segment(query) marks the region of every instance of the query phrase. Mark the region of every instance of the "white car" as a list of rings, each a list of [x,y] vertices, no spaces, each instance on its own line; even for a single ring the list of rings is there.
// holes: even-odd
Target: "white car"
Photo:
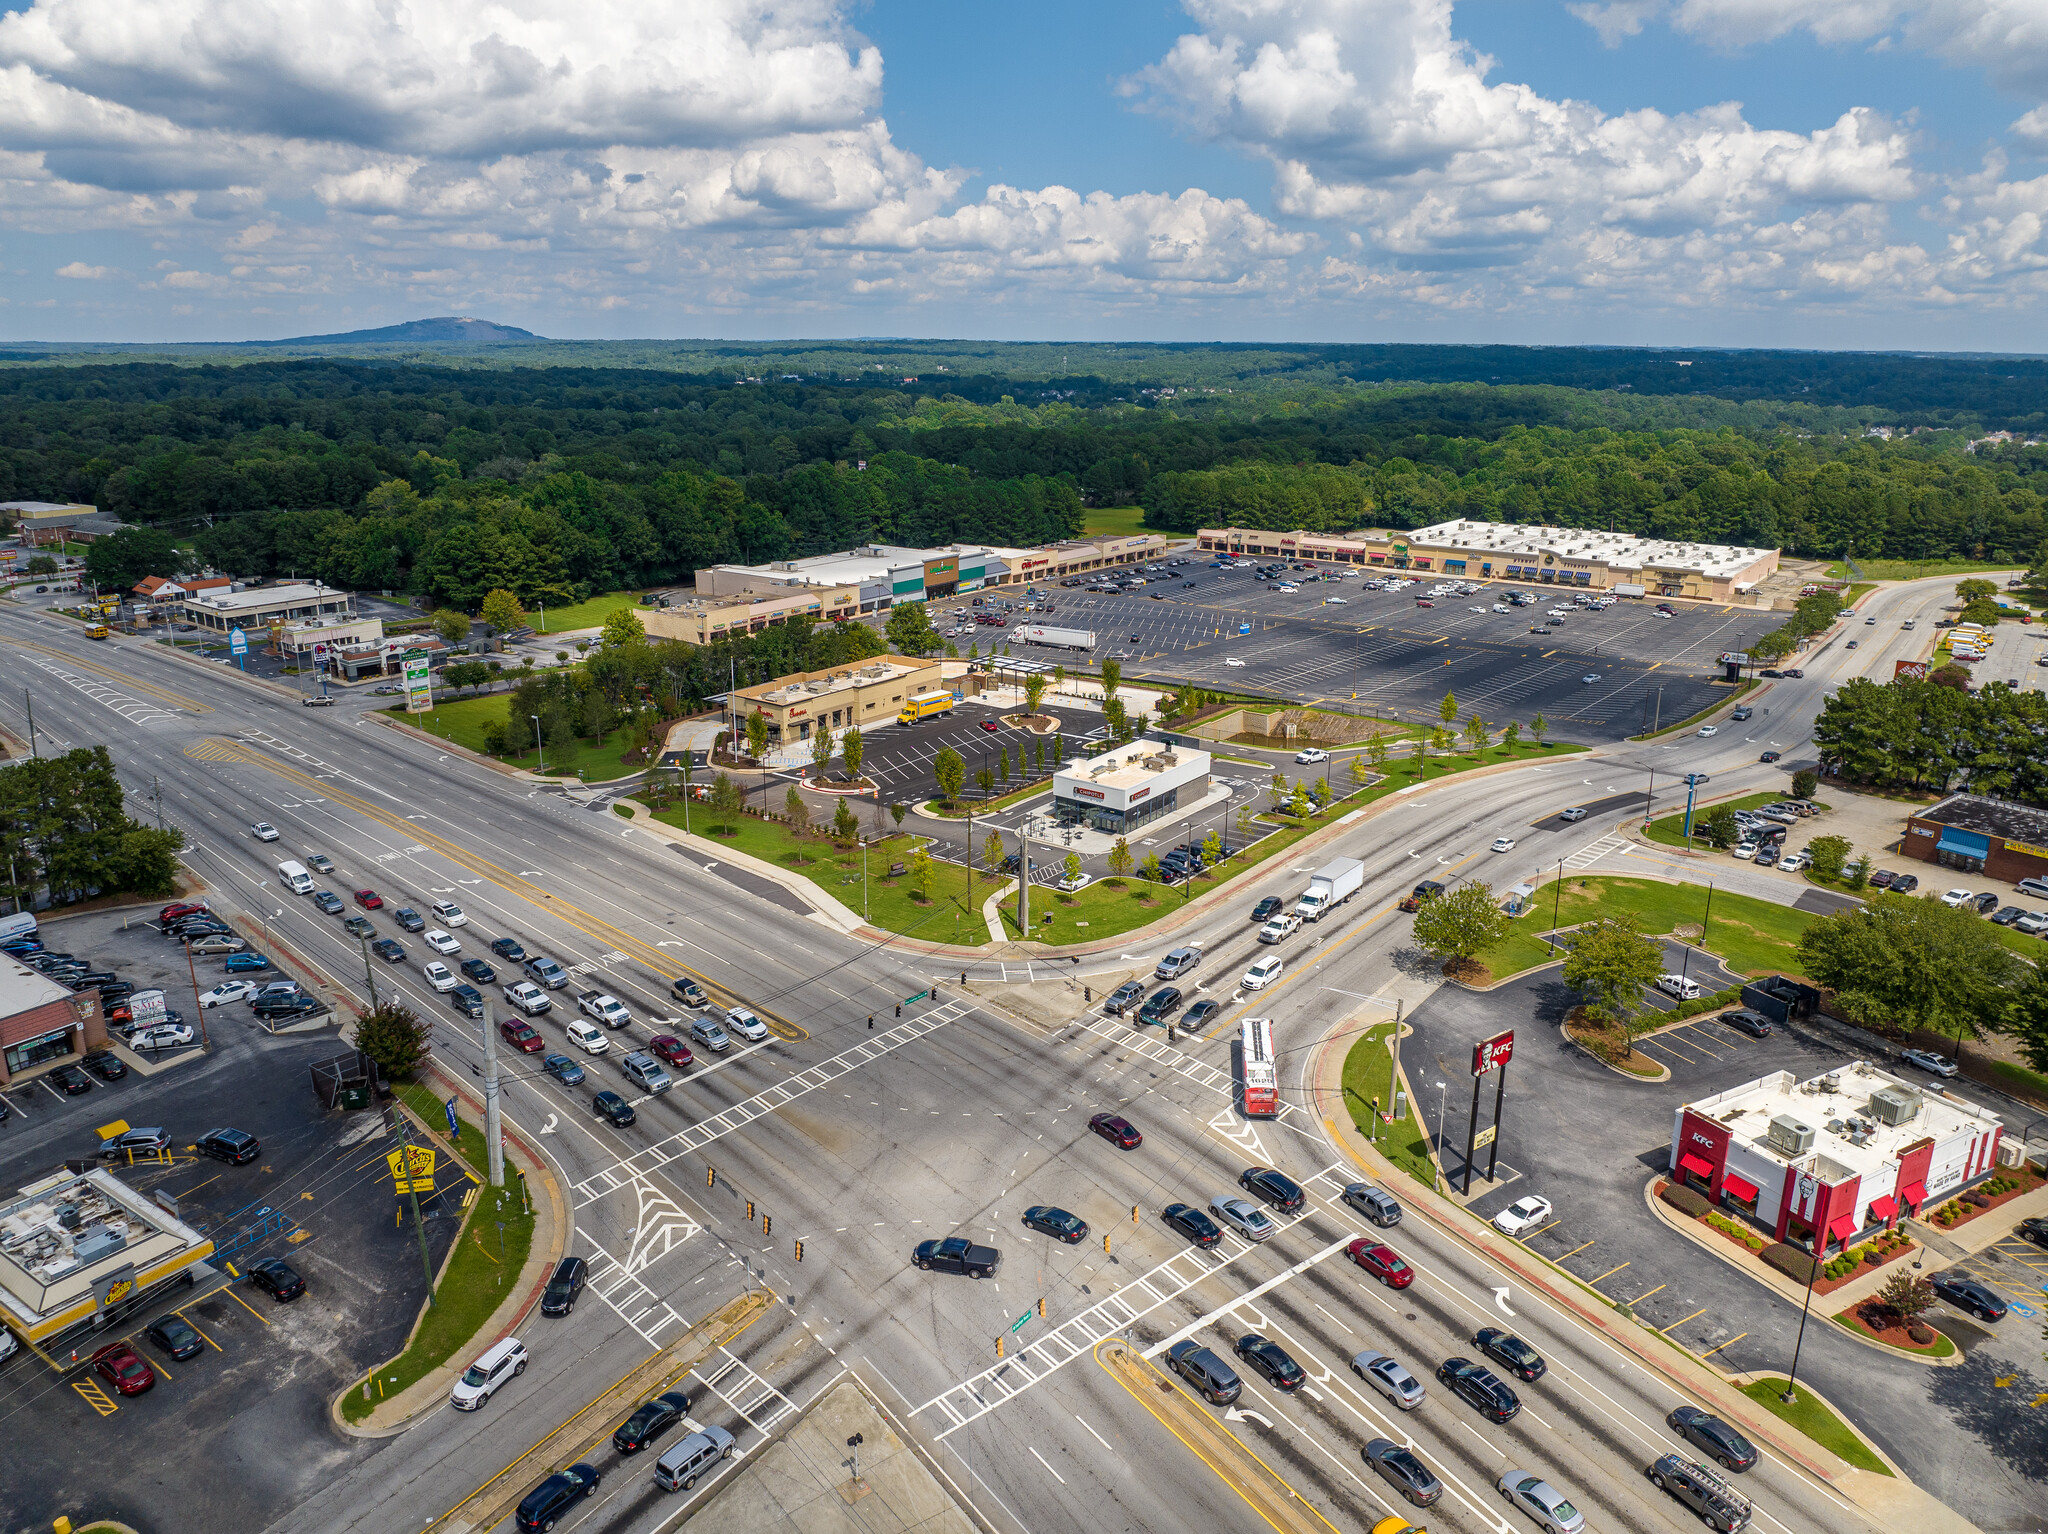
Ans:
[[[251,827],[251,833],[257,840],[265,842],[274,842],[280,839],[280,833],[274,826],[266,822],[258,822]]]
[[[2037,935],[2048,930],[2048,913],[2030,912],[2016,919],[2013,925],[2015,930],[2033,935]]]
[[[1674,973],[1666,973],[1659,976],[1655,984],[1658,990],[1679,1000],[1689,1000],[1696,999],[1703,994],[1701,985]]]
[[[1093,876],[1085,871],[1079,874],[1063,877],[1057,882],[1056,888],[1061,891],[1070,893],[1082,889],[1092,882]]]
[[[1706,725],[1699,728],[1697,734],[1701,737],[1711,737],[1718,734],[1718,726],[1712,725]]]
[[[1553,1207],[1550,1201],[1540,1196],[1530,1195],[1517,1201],[1494,1216],[1491,1223],[1502,1232],[1511,1236],[1518,1236],[1549,1221]]]
[[[1503,603],[1493,603],[1490,610],[1494,613],[1499,613],[1504,614],[1509,613],[1513,610],[1509,604]]]
[[[460,954],[462,950],[459,942],[446,931],[438,929],[432,929],[423,934],[422,940],[428,947],[441,954],[450,956]]]
[[[1801,872],[1812,865],[1812,859],[1806,852],[1800,851],[1780,860],[1777,866],[1782,872]]]
[[[1324,605],[1348,605],[1348,600],[1341,597],[1332,597],[1325,599]]]
[[[594,1055],[605,1053],[609,1047],[609,1042],[602,1030],[581,1019],[572,1019],[566,1025],[566,1031],[569,1041],[587,1053]]]
[[[255,983],[245,980],[230,980],[217,985],[199,997],[199,1005],[203,1010],[244,1000],[255,995],[258,989]]]
[[[1503,836],[1495,840],[1491,845],[1491,851],[1495,853],[1503,853],[1511,851],[1517,845],[1513,838]]]
[[[1472,605],[1468,610],[1474,613],[1484,613],[1488,610],[1483,605]]]
[[[193,1043],[195,1036],[194,1029],[188,1025],[165,1023],[136,1032],[128,1041],[131,1047],[139,1049],[149,1049],[185,1046]]]
[[[1277,979],[1284,969],[1284,961],[1279,955],[1268,955],[1257,960],[1245,971],[1239,982],[1241,988],[1247,991],[1260,991]]]
[[[1958,908],[1972,898],[1972,892],[1966,889],[1951,889],[1939,897],[1942,904],[1951,908]]]
[[[1259,942],[1266,944],[1277,944],[1293,934],[1301,925],[1301,918],[1292,912],[1283,912],[1269,919],[1261,928],[1258,934]]]
[[[734,1007],[725,1014],[724,1026],[731,1032],[751,1042],[763,1041],[770,1035],[767,1026],[751,1011],[742,1007]]]
[[[1328,752],[1320,748],[1308,747],[1297,753],[1294,761],[1298,764],[1307,764],[1320,763],[1328,760]]]
[[[430,909],[434,918],[449,928],[456,928],[467,924],[469,919],[458,904],[448,901],[442,901],[433,903]]]
[[[1229,1194],[1217,1194],[1210,1201],[1210,1212],[1247,1241],[1260,1242],[1275,1234],[1279,1227],[1263,1209],[1243,1197]]]
[[[1582,676],[1582,684],[1589,685],[1599,683],[1602,679],[1602,675],[1597,673],[1589,673]]]
[[[1228,667],[1242,667],[1247,664],[1243,659],[1236,657],[1226,657],[1224,664]]]
[[[436,992],[446,992],[455,989],[459,982],[457,978],[444,963],[437,960],[427,962],[423,967],[423,973],[426,980]]]

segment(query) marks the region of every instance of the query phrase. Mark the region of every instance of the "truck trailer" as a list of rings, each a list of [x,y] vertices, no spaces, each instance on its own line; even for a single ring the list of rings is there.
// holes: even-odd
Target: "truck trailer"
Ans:
[[[1312,875],[1307,889],[1297,902],[1293,913],[1307,921],[1319,921],[1327,910],[1346,901],[1362,887],[1364,870],[1362,862],[1355,859],[1336,859]]]
[[[1026,623],[1015,630],[1015,638],[1027,643],[1054,648],[1079,651],[1092,651],[1096,646],[1095,631]]]

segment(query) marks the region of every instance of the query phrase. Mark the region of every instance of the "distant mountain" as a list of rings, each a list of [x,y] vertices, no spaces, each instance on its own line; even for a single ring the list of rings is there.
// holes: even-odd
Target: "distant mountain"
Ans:
[[[243,343],[251,345],[320,345],[390,342],[406,343],[489,342],[544,340],[528,330],[470,317],[445,316],[411,321],[374,329]]]

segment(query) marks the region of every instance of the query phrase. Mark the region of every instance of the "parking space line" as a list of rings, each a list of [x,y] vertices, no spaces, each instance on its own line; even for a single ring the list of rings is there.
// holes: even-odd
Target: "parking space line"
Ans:
[[[201,1328],[200,1328],[180,1309],[172,1311],[193,1328],[193,1330],[218,1351],[226,1351]]]
[[[259,1321],[267,1327],[273,1325],[269,1321],[246,1302],[230,1287],[219,1291],[233,1299]]]
[[[1690,1320],[1696,1319],[1698,1315],[1704,1314],[1707,1307],[1702,1307],[1690,1315],[1672,1323],[1668,1326],[1659,1329],[1659,1335],[1663,1335]]]
[[[1553,1260],[1561,1265],[1568,1258],[1585,1250],[1596,1243],[1597,1237],[1588,1241],[1557,1258]]]
[[[1534,1237],[1562,1222],[1560,1217],[1538,1228],[1522,1239],[1526,1241],[1533,1241]]]
[[[1625,1262],[1608,1271],[1597,1278],[1586,1281],[1589,1286],[1595,1286],[1602,1281],[1630,1265],[1630,1262]]]
[[[1626,1302],[1633,1307],[1667,1287],[1669,1283],[1663,1283],[1650,1290],[1643,1293]]]
[[[1737,1335],[1697,1356],[1704,1359],[1722,1350],[1747,1337],[1750,1334],[1746,1331]]]

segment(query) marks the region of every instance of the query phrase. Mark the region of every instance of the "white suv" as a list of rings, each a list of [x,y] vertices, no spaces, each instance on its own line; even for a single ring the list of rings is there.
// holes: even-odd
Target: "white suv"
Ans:
[[[527,1350],[515,1336],[498,1342],[477,1358],[452,1387],[450,1401],[457,1410],[477,1410],[507,1381],[524,1372],[528,1359]]]
[[[1656,988],[1668,995],[1681,1000],[1693,1000],[1702,995],[1702,989],[1700,985],[1677,974],[1667,973],[1660,976],[1656,982]]]

